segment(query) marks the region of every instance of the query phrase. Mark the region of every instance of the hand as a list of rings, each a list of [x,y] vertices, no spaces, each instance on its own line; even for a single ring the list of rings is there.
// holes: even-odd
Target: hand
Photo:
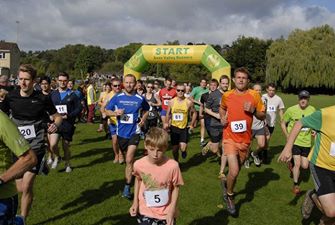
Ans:
[[[244,111],[251,113],[254,113],[255,111],[255,107],[250,103],[252,102],[244,102],[244,103],[243,107]]]
[[[164,123],[163,125],[163,129],[167,130],[169,128],[169,124],[168,123]]]
[[[58,129],[57,125],[54,123],[50,124],[48,124],[48,131],[47,129],[48,133],[55,133]]]
[[[146,122],[142,120],[144,119],[140,119],[139,123],[138,124],[141,128],[144,124]]]
[[[67,114],[63,114],[62,117],[62,119],[67,119]]]
[[[134,203],[132,203],[134,204],[130,207],[129,212],[132,217],[133,217],[137,216],[138,212],[138,205]]]
[[[175,213],[170,211],[170,212],[167,213],[166,218],[166,225],[173,225],[174,223],[174,219]]]
[[[291,161],[292,157],[292,150],[289,148],[285,146],[283,150],[278,158],[278,162],[283,162],[287,163]]]
[[[119,109],[115,110],[115,112],[116,116],[120,116],[124,114],[124,109]]]

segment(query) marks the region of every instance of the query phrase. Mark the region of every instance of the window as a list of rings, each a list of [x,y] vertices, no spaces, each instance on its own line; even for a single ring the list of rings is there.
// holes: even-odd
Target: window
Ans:
[[[5,59],[5,52],[0,52],[0,59]]]

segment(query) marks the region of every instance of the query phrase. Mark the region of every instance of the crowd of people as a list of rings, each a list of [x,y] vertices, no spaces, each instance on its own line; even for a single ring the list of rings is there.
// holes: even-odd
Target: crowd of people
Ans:
[[[157,80],[144,82],[136,79],[135,75],[127,74],[121,79],[114,75],[103,83],[99,99],[94,80],[90,79],[74,88],[76,84],[65,71],[57,75],[57,85],[53,87],[51,78],[43,76],[36,82],[37,72],[29,63],[19,67],[17,88],[9,86],[4,76],[0,77],[0,154],[4,160],[0,161],[0,224],[15,224],[15,220],[24,222],[29,214],[33,199],[33,188],[36,175],[48,173],[48,168],[55,169],[63,159],[66,173],[72,172],[70,147],[78,121],[92,124],[99,113],[101,119],[97,132],[105,132],[106,138],[110,139],[114,155],[113,163],[125,164],[125,183],[122,196],[134,202],[129,210],[130,216],[137,216],[138,224],[167,224],[171,225],[176,223],[179,188],[184,182],[179,166],[179,157],[187,158],[187,145],[196,127],[200,126],[200,138],[199,143],[202,155],[212,154],[219,158],[218,176],[223,185],[223,194],[228,213],[233,216],[239,216],[234,201],[234,188],[242,166],[249,168],[252,160],[256,166],[271,163],[268,156],[270,140],[275,128],[277,114],[279,115],[281,128],[288,141],[278,160],[287,163],[292,176],[292,192],[296,195],[301,194],[299,183],[300,170],[310,167],[316,188],[307,192],[302,208],[303,217],[308,219],[314,206],[318,207],[323,214],[321,223],[335,225],[335,138],[333,122],[335,113],[334,107],[317,110],[309,104],[310,94],[305,89],[298,94],[298,103],[286,110],[283,101],[276,93],[276,86],[272,83],[266,85],[266,93],[262,95],[262,85],[256,84],[249,90],[251,75],[245,67],[235,69],[232,80],[228,75],[222,75],[219,80],[213,79],[209,81],[201,79],[199,86],[195,87],[187,83],[179,83],[167,77],[162,88]],[[141,139],[144,139],[145,152],[143,157],[135,162],[135,154]],[[17,192],[22,192],[20,206],[20,216],[14,216],[19,204]],[[169,159],[165,154],[171,144],[174,159]],[[60,138],[64,153],[62,158],[59,149]],[[256,148],[251,150],[251,141],[256,139]],[[131,191],[131,185],[135,176],[134,195]],[[210,141],[205,142],[206,131]],[[229,90],[233,82],[234,88]]]

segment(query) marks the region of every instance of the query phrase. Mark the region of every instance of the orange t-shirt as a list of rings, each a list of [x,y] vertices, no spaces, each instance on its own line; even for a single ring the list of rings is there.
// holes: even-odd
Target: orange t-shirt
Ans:
[[[265,108],[260,96],[256,91],[249,89],[243,93],[237,93],[234,89],[224,93],[221,100],[221,108],[227,111],[227,125],[224,129],[224,139],[230,139],[237,143],[244,143],[249,144],[251,141],[252,133],[251,128],[252,126],[253,116],[251,113],[244,111],[244,102],[250,102],[252,106],[256,108],[257,111],[265,112]]]

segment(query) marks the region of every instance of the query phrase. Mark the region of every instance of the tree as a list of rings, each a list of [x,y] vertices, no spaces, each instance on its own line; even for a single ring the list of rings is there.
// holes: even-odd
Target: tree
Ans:
[[[328,25],[314,28],[306,31],[300,30],[293,31],[289,36],[287,40],[280,39],[272,43],[267,53],[267,58],[266,81],[275,83],[284,89],[289,91],[293,89],[299,89],[306,88],[320,92],[321,89],[327,90],[331,89],[334,90],[335,88],[334,70],[335,66],[335,37],[334,30]]]

